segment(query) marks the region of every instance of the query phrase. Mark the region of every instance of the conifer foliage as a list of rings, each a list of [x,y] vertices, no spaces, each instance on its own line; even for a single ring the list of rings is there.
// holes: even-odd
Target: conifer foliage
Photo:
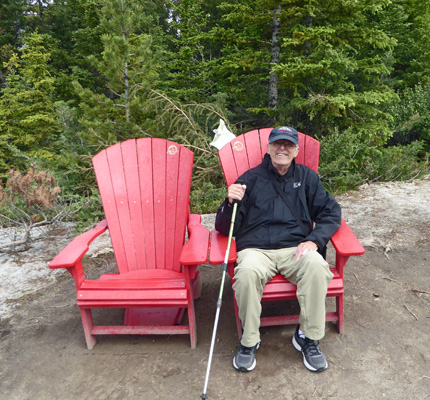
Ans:
[[[66,196],[92,196],[90,204],[98,207],[91,157],[102,149],[119,141],[147,136],[176,140],[196,152],[193,191],[222,191],[222,176],[215,150],[208,145],[221,118],[233,132],[240,133],[256,128],[287,124],[322,141],[321,173],[324,184],[333,191],[345,190],[368,180],[407,178],[428,170],[428,150],[430,146],[430,41],[429,36],[430,0],[235,0],[231,1],[199,0],[54,0],[47,1],[5,0],[0,3],[0,177],[4,186],[10,169],[28,171],[32,164],[55,175]]]
[[[81,121],[86,131],[83,135],[87,142],[104,146],[123,140],[144,135],[143,126],[145,118],[145,100],[149,89],[157,78],[157,72],[158,66],[152,50],[152,37],[147,34],[140,33],[143,20],[143,9],[137,0],[106,0],[101,10],[100,29],[103,33],[101,39],[103,46],[103,54],[91,56],[91,61],[98,71],[105,79],[105,86],[96,92],[82,86],[79,82],[75,82],[75,88],[81,100],[79,105],[82,110],[82,117]]]
[[[2,96],[0,98],[0,143],[0,167],[19,167],[25,165],[25,160],[31,158],[42,158],[49,159],[53,157],[53,142],[57,133],[54,115],[55,108],[53,99],[54,79],[49,69],[50,54],[45,46],[46,36],[35,33],[31,33],[24,38],[24,47],[20,56],[14,52],[6,64],[7,70],[7,76]]]

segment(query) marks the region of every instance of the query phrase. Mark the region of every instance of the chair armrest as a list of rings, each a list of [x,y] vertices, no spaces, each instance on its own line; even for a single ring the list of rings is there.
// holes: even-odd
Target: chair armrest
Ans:
[[[213,265],[223,264],[224,262],[226,251],[227,251],[228,237],[223,235],[215,230],[211,230],[211,244],[209,254],[209,263]],[[236,243],[234,239],[232,239],[229,256],[228,263],[232,263],[236,261]]]
[[[89,249],[89,244],[98,236],[107,230],[107,223],[105,219],[92,229],[78,236],[63,249],[49,264],[49,268],[53,269],[62,268],[69,268],[75,266],[82,258]]]
[[[365,254],[365,250],[355,235],[351,230],[344,220],[342,219],[341,225],[337,232],[332,236],[331,241],[338,255],[343,257],[348,256],[346,257],[360,255]]]
[[[188,224],[188,240],[183,247],[180,257],[180,261],[181,265],[193,265],[206,264],[208,257],[210,231],[201,224],[201,216],[196,214],[190,214]]]

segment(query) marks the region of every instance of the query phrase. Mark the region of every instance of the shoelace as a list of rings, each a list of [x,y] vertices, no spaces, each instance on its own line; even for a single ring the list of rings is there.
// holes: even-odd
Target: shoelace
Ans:
[[[308,352],[310,356],[319,355],[321,354],[321,352],[318,346],[318,342],[317,341],[306,338],[302,349]]]
[[[252,352],[256,352],[258,347],[259,343],[252,347],[245,347],[241,342],[240,344],[240,348],[239,352],[242,354],[244,354],[248,355],[252,353]]]
[[[248,355],[252,353],[253,348],[249,347],[246,347],[240,344],[240,345],[241,346],[240,353]]]

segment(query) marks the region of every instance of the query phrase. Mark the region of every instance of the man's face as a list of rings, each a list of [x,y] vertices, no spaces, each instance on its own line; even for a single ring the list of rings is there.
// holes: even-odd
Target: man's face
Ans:
[[[297,156],[298,152],[298,147],[293,143],[287,140],[282,139],[268,144],[268,154],[270,155],[272,163],[274,167],[281,175],[285,174],[288,170],[291,164],[293,159]]]

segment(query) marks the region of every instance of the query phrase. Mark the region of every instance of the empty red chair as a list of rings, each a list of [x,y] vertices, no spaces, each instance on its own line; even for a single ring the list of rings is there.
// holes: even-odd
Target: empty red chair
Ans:
[[[93,157],[94,168],[106,218],[91,230],[77,237],[49,264],[50,268],[66,268],[74,278],[77,291],[77,303],[80,309],[87,346],[90,350],[95,344],[97,335],[126,334],[189,334],[192,348],[196,346],[196,324],[194,306],[194,299],[199,296],[200,282],[197,266],[207,261],[209,237],[209,231],[200,224],[201,216],[190,214],[189,202],[192,168],[194,155],[190,150],[173,142],[160,139],[144,138],[116,144]],[[97,280],[85,279],[82,261],[91,241],[108,229],[109,231],[118,271],[100,276]],[[125,308],[124,325],[94,325],[92,311],[96,308]],[[186,309],[188,313],[188,325],[180,324]]]

